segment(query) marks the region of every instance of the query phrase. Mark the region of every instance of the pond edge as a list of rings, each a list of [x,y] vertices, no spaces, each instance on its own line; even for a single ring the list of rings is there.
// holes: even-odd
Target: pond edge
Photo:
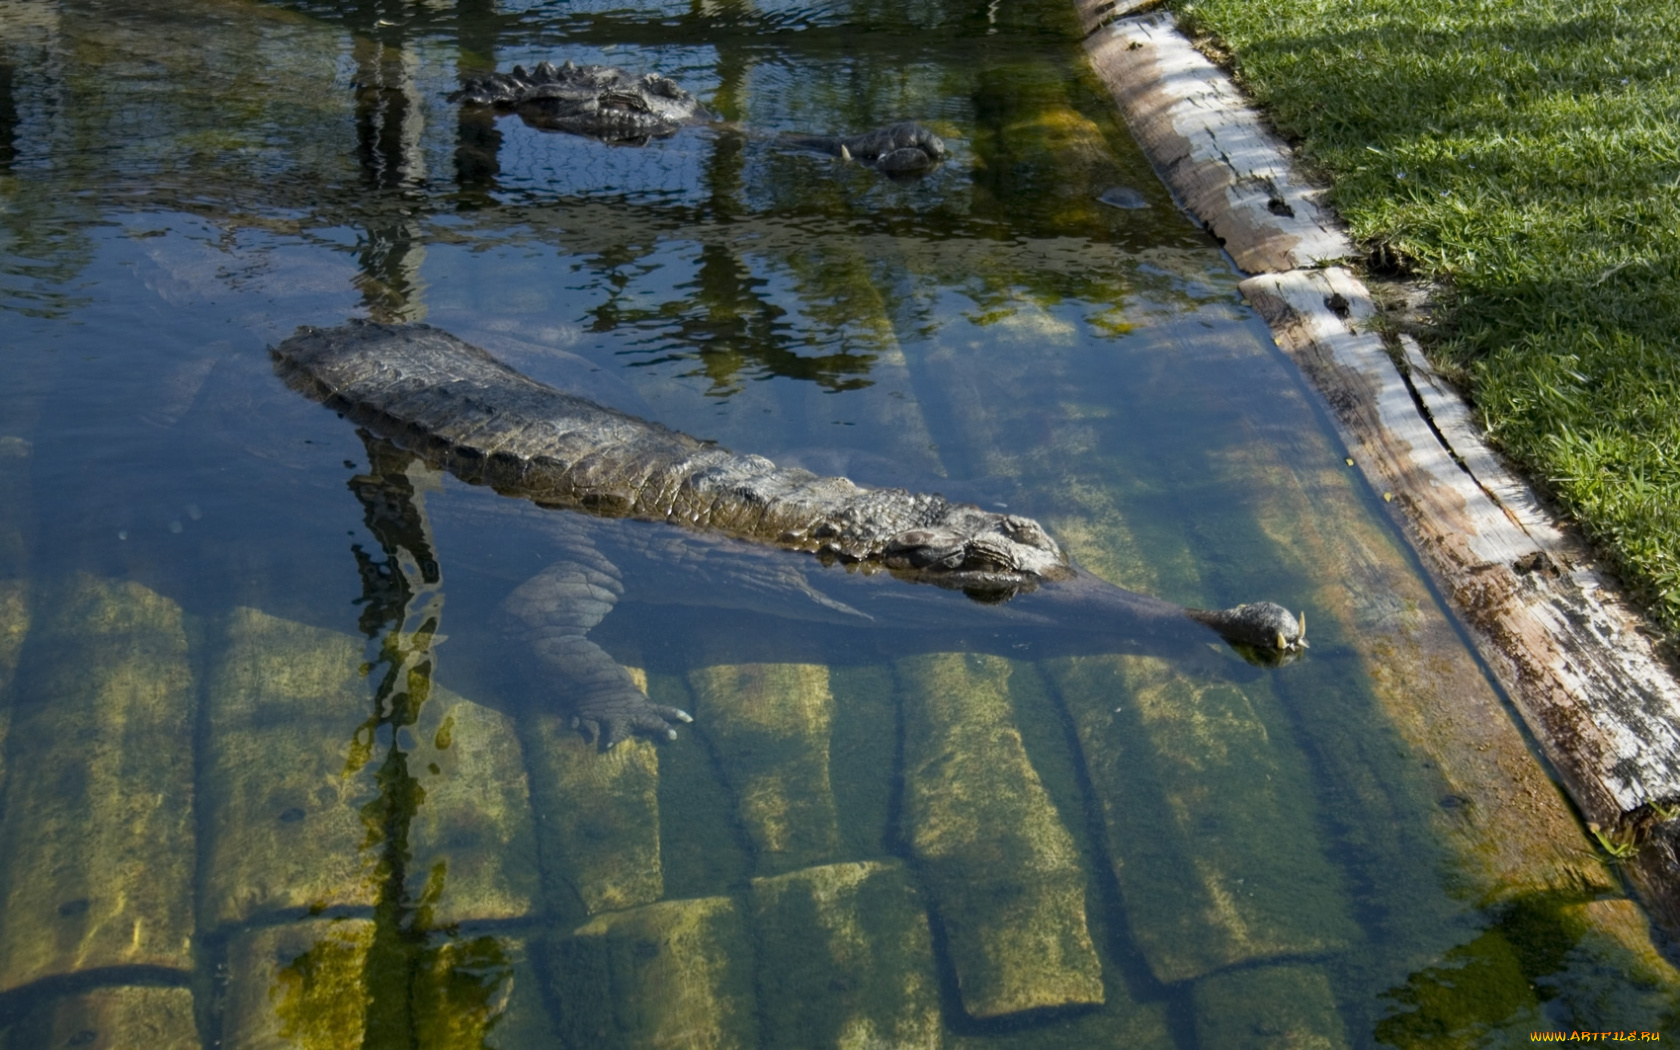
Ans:
[[[1652,640],[1662,635],[1619,591],[1578,537],[1559,528],[1531,487],[1486,445],[1466,403],[1428,363],[1414,339],[1381,333],[1369,289],[1351,270],[1334,265],[1356,254],[1344,227],[1229,76],[1182,35],[1170,11],[1116,18],[1148,4],[1139,0],[1076,0],[1090,60],[1143,150],[1184,209],[1218,238],[1247,278],[1238,287],[1270,326],[1275,342],[1318,387],[1357,468],[1384,499],[1514,705],[1601,845],[1620,861],[1657,921],[1673,937],[1680,937],[1680,679]]]

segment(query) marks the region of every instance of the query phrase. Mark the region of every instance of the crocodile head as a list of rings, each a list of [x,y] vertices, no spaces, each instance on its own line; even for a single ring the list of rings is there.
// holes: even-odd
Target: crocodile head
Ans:
[[[1215,630],[1251,662],[1268,665],[1290,662],[1308,647],[1304,610],[1298,618],[1286,608],[1273,602],[1243,603],[1226,610],[1187,609],[1186,613],[1190,618]]]
[[[883,563],[897,575],[965,591],[970,597],[983,601],[1003,601],[1021,592],[1035,589],[1040,582],[1066,580],[1075,574],[1064,552],[1036,521],[1018,516],[993,514],[966,506],[939,524],[903,531],[889,540],[882,553]]]

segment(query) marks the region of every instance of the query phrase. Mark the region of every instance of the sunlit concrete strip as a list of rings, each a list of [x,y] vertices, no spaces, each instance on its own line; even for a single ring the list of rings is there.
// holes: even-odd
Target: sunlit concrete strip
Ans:
[[[1086,49],[1147,154],[1189,211],[1222,240],[1239,266],[1257,275],[1241,286],[1271,325],[1277,343],[1297,360],[1322,390],[1367,480],[1399,505],[1404,525],[1431,571],[1470,625],[1476,642],[1590,823],[1612,849],[1642,847],[1629,870],[1666,927],[1680,930],[1680,845],[1672,816],[1680,799],[1680,684],[1648,639],[1657,634],[1615,594],[1582,545],[1555,528],[1530,489],[1488,450],[1464,407],[1403,338],[1392,349],[1370,326],[1374,310],[1364,285],[1345,269],[1306,270],[1352,253],[1345,236],[1290,169],[1289,153],[1262,126],[1230,80],[1177,33],[1169,13],[1117,21],[1090,34]],[[1100,25],[1102,0],[1077,0],[1087,26]],[[1390,349],[1408,362],[1411,381],[1396,368]]]
[[[1099,76],[1110,89],[1141,146],[1182,205],[1218,237],[1241,268],[1253,274],[1310,266],[1352,255],[1353,246],[1333,216],[1317,202],[1320,192],[1295,174],[1289,149],[1266,129],[1228,77],[1179,34],[1169,12],[1116,21],[1088,36],[1085,47]],[[1082,11],[1103,5],[1082,0]]]

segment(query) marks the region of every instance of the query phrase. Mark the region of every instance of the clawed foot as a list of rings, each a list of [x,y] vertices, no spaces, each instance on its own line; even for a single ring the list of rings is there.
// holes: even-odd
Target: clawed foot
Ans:
[[[656,704],[639,695],[634,698],[618,698],[581,709],[573,716],[572,725],[583,731],[605,751],[639,732],[675,740],[677,736],[674,724],[693,722],[692,716],[677,707]]]

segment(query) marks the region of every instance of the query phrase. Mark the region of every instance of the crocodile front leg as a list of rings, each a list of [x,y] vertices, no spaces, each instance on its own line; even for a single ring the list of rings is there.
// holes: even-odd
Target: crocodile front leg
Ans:
[[[672,723],[693,721],[690,715],[677,708],[652,703],[623,667],[586,636],[587,632],[603,620],[624,592],[616,567],[592,547],[571,547],[564,556],[515,589],[503,604],[544,666],[559,674],[569,686],[567,700],[573,711],[573,724],[588,731],[607,750],[637,730],[676,738]]]

